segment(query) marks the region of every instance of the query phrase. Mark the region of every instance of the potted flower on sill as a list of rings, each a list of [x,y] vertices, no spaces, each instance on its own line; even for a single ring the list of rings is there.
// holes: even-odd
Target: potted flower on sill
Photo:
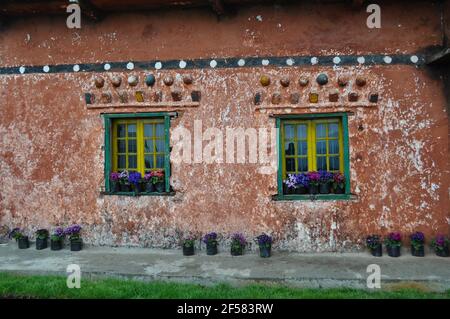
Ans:
[[[237,233],[236,233],[232,235],[231,242],[231,255],[234,256],[238,256],[243,255],[243,251],[247,243],[245,238],[243,234]]]
[[[129,176],[129,174],[127,170],[123,170],[119,175],[119,179],[120,191],[123,192],[130,192],[131,190],[131,185],[128,180]]]
[[[165,192],[164,171],[165,170],[156,170],[152,172],[152,182],[155,186],[156,191],[159,193],[161,193]]]
[[[332,183],[333,179],[333,174],[327,171],[319,171],[320,178],[319,181],[319,193],[322,194],[329,194],[330,192],[330,184]]]
[[[433,239],[431,244],[434,249],[437,256],[444,257],[449,257],[450,254],[449,249],[449,238],[444,235],[438,235]]]
[[[309,186],[309,179],[307,175],[308,174],[302,173],[295,175],[296,185],[297,186],[295,194],[306,194]]]
[[[128,177],[128,181],[130,184],[135,194],[137,194],[141,191],[140,187],[142,178],[142,176],[140,172],[130,172]]]
[[[147,193],[151,193],[155,192],[155,187],[152,181],[153,176],[153,172],[149,172],[144,175],[145,190]]]
[[[307,176],[309,180],[309,193],[312,194],[317,194],[319,190],[320,175],[318,172],[312,171],[314,172],[309,172],[308,171]]]
[[[41,250],[46,248],[48,247],[48,243],[49,231],[46,229],[40,229],[36,231],[36,248],[37,250]]]
[[[81,230],[81,226],[80,226],[76,224],[69,227],[65,230],[64,234],[69,236],[70,244],[70,250],[73,251],[78,251],[82,250],[83,243],[80,234]]]
[[[217,244],[218,246],[217,238],[217,234],[214,232],[212,232],[205,235],[204,236],[202,240],[206,245],[207,255],[216,255],[217,253]]]
[[[283,193],[287,195],[295,194],[296,189],[297,185],[296,183],[297,183],[296,175],[294,174],[288,174],[287,178],[283,183]]]
[[[29,240],[28,236],[25,236],[22,231],[18,228],[15,228],[10,232],[9,237],[15,239],[18,243],[18,248],[20,249],[24,249],[29,248]]]
[[[398,232],[391,232],[393,233],[389,233],[388,237],[385,238],[385,243],[387,251],[389,256],[394,257],[399,257],[400,255],[401,241],[401,234]]]
[[[116,172],[112,172],[110,175],[110,181],[111,191],[114,192],[119,192],[120,190],[120,174]]]
[[[51,236],[50,239],[51,246],[51,250],[55,250],[54,251],[63,249],[62,248],[63,246],[64,235],[65,237],[64,229],[60,227],[57,227]]]
[[[260,257],[267,258],[271,256],[271,249],[272,241],[272,237],[264,233],[256,237],[257,242],[259,246],[260,256]]]
[[[421,232],[415,232],[410,236],[411,244],[411,252],[412,256],[423,257],[424,257],[424,246],[425,238],[423,233]]]
[[[372,255],[376,257],[381,257],[382,255],[382,246],[381,239],[379,235],[371,235],[366,238],[366,244],[369,249],[370,250]]]
[[[345,192],[345,178],[343,174],[339,172],[335,173],[334,172],[333,177],[332,188],[335,194],[344,194]]]
[[[189,256],[194,255],[194,251],[195,237],[194,237],[190,235],[188,236],[183,239],[182,249],[183,247],[183,255],[185,256]]]

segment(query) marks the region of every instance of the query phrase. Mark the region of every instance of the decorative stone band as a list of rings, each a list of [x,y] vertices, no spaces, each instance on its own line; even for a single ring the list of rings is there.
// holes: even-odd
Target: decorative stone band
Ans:
[[[24,66],[0,67],[0,75],[44,73],[66,73],[89,72],[114,72],[136,70],[152,70],[201,69],[230,68],[255,67],[287,67],[310,66],[363,65],[389,65],[393,64],[414,65],[421,65],[425,63],[425,57],[419,54],[407,55],[358,55],[324,56],[300,56],[270,57],[238,57],[205,59],[153,61],[119,62],[94,63]]]

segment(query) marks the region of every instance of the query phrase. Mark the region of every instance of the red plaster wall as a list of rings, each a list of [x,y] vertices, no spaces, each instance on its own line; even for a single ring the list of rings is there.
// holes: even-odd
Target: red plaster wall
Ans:
[[[44,74],[0,76],[0,224],[25,227],[30,232],[39,228],[78,223],[83,224],[85,241],[99,245],[127,245],[168,247],[176,245],[179,232],[188,230],[198,232],[217,231],[227,237],[231,232],[240,231],[251,237],[264,230],[275,235],[278,248],[300,251],[321,251],[357,248],[368,233],[385,233],[396,230],[406,234],[418,230],[429,236],[449,232],[449,204],[448,118],[442,82],[425,69],[408,66],[354,66],[337,68],[315,67],[218,69],[156,72],[159,82],[167,74],[193,74],[195,84],[202,90],[201,107],[184,110],[171,124],[171,129],[181,126],[191,128],[195,120],[202,120],[204,129],[213,126],[223,130],[227,127],[274,127],[274,120],[266,114],[255,112],[252,97],[261,88],[258,81],[261,74],[268,74],[276,81],[283,76],[295,83],[301,74],[314,78],[321,71],[334,78],[345,71],[353,77],[360,73],[372,80],[367,84],[380,94],[381,100],[375,108],[357,108],[349,119],[351,187],[356,199],[351,201],[273,202],[270,196],[276,192],[276,174],[259,174],[259,164],[173,164],[171,182],[177,193],[172,197],[130,197],[102,196],[104,158],[102,149],[104,132],[100,111],[86,110],[83,93],[92,90],[95,73]],[[110,15],[102,22],[94,24],[84,20],[80,30],[68,30],[62,17],[19,19],[0,32],[0,65],[7,66],[115,61],[277,55],[410,54],[441,43],[440,14],[436,5],[418,2],[406,9],[391,3],[382,6],[382,29],[372,30],[365,27],[366,13],[346,5],[312,5],[244,7],[237,14],[220,20],[207,10],[198,9]],[[134,74],[144,77],[144,72],[120,72],[123,77]]]

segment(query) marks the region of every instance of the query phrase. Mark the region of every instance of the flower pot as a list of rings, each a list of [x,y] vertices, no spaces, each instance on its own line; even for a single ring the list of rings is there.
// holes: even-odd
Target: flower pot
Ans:
[[[82,248],[83,244],[81,240],[74,240],[70,242],[70,250],[73,251],[78,251],[82,250]]]
[[[163,193],[165,190],[165,183],[163,182],[159,182],[155,184],[155,188],[158,193]]]
[[[37,238],[36,241],[36,248],[37,250],[41,250],[47,248],[48,246],[48,240],[47,238],[43,239]]]
[[[296,189],[294,188],[287,187],[287,185],[283,185],[283,194],[290,195],[294,194],[296,193]]]
[[[147,182],[145,186],[145,191],[149,193],[151,193],[155,192],[155,187],[153,183],[149,182]]]
[[[183,255],[185,256],[189,256],[194,255],[194,246],[184,246],[183,244]]]
[[[18,240],[18,248],[21,249],[25,249],[29,248],[29,240],[28,236],[25,236],[19,239]]]
[[[207,255],[216,255],[218,251],[217,248],[217,243],[207,243],[206,245]]]
[[[52,240],[50,241],[51,245],[51,247],[50,245],[51,250],[55,251],[63,249],[62,248],[63,244],[62,240],[58,240],[56,241]]]
[[[307,189],[303,186],[300,186],[295,189],[295,194],[305,194],[307,193]]]
[[[131,190],[131,184],[123,183],[125,184],[120,184],[120,191],[123,192],[130,192]]]
[[[310,185],[309,188],[309,193],[312,194],[317,194],[318,192],[318,187],[319,189],[318,185]]]
[[[117,181],[111,181],[111,191],[114,192],[119,192],[120,190],[120,183]]]
[[[435,252],[436,250],[436,255],[442,257],[449,257],[450,253],[449,251],[449,247],[447,247],[442,250],[440,250],[436,249]]]
[[[424,257],[424,246],[422,246],[416,249],[414,246],[411,246],[411,252],[412,256],[423,257]]]
[[[371,250],[371,252],[372,256],[379,257],[383,256],[382,255],[382,246],[381,244],[375,248],[369,250]]]
[[[330,192],[330,186],[327,182],[326,184],[320,184],[319,186],[319,190],[320,194],[329,194]]]
[[[259,247],[260,253],[260,257],[265,258],[267,258],[271,256],[271,244],[270,246],[260,245]]]
[[[335,194],[344,194],[345,192],[345,188],[343,187],[339,187],[339,186],[335,188],[334,191]]]
[[[243,247],[241,246],[242,247],[237,247],[231,248],[231,255],[234,256],[239,256],[243,255]]]
[[[389,256],[392,257],[399,257],[400,255],[400,246],[387,246],[387,251]]]

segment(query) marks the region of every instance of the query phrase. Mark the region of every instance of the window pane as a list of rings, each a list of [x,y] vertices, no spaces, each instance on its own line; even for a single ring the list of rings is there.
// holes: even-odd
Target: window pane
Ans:
[[[297,138],[300,139],[306,139],[307,137],[307,126],[305,125],[298,125],[297,128]]]
[[[285,155],[295,155],[295,146],[294,142],[289,142],[285,144]]]
[[[153,147],[153,140],[145,140],[144,145],[144,152],[147,153],[152,153],[154,152]]]
[[[117,140],[117,143],[118,153],[125,153],[126,151],[126,146],[125,142],[127,141],[124,140]]]
[[[160,137],[164,136],[164,125],[162,124],[156,124],[156,136]]]
[[[126,169],[126,159],[125,155],[119,155],[118,158],[118,167],[119,171],[121,169]]]
[[[156,140],[156,152],[164,152],[165,148],[165,141],[163,140]]]
[[[157,160],[156,167],[159,168],[164,168],[164,156],[162,155],[157,155],[156,160]]]
[[[135,155],[129,155],[128,158],[128,168],[137,168],[137,156]]]
[[[339,144],[338,140],[330,140],[328,141],[329,145],[329,154],[339,154]]]
[[[337,156],[332,156],[334,157],[329,157],[330,170],[331,170],[335,171],[334,170],[338,171],[339,169],[339,157]]]
[[[117,127],[117,136],[120,137],[125,137],[125,125],[123,124],[118,124]]]
[[[327,170],[326,160],[326,156],[318,156],[317,159],[317,170]]]
[[[144,136],[147,137],[152,137],[153,135],[153,125],[151,124],[144,124]]]
[[[285,125],[285,139],[293,139],[294,137],[294,126],[292,125]]]
[[[128,152],[131,153],[136,153],[137,151],[137,143],[135,139],[131,139],[133,140],[128,140]]]
[[[319,154],[326,154],[326,140],[321,140],[323,141],[317,141],[316,144],[316,153]]]
[[[154,168],[153,157],[153,155],[145,155],[145,168]]]
[[[301,141],[297,143],[297,153],[298,151],[297,155],[307,155],[307,142],[305,141]]]
[[[331,123],[330,125],[329,123],[328,132],[328,137],[338,137],[338,124],[336,123]]]
[[[286,171],[289,172],[295,172],[295,159],[293,158],[286,158]]]
[[[298,171],[304,172],[308,171],[308,159],[306,158],[299,158],[297,159],[298,165]]]
[[[316,137],[321,138],[325,138],[326,136],[326,124],[317,124],[316,127]]]
[[[134,124],[129,124],[128,126],[127,124],[128,132],[128,137],[136,137],[136,125]]]

